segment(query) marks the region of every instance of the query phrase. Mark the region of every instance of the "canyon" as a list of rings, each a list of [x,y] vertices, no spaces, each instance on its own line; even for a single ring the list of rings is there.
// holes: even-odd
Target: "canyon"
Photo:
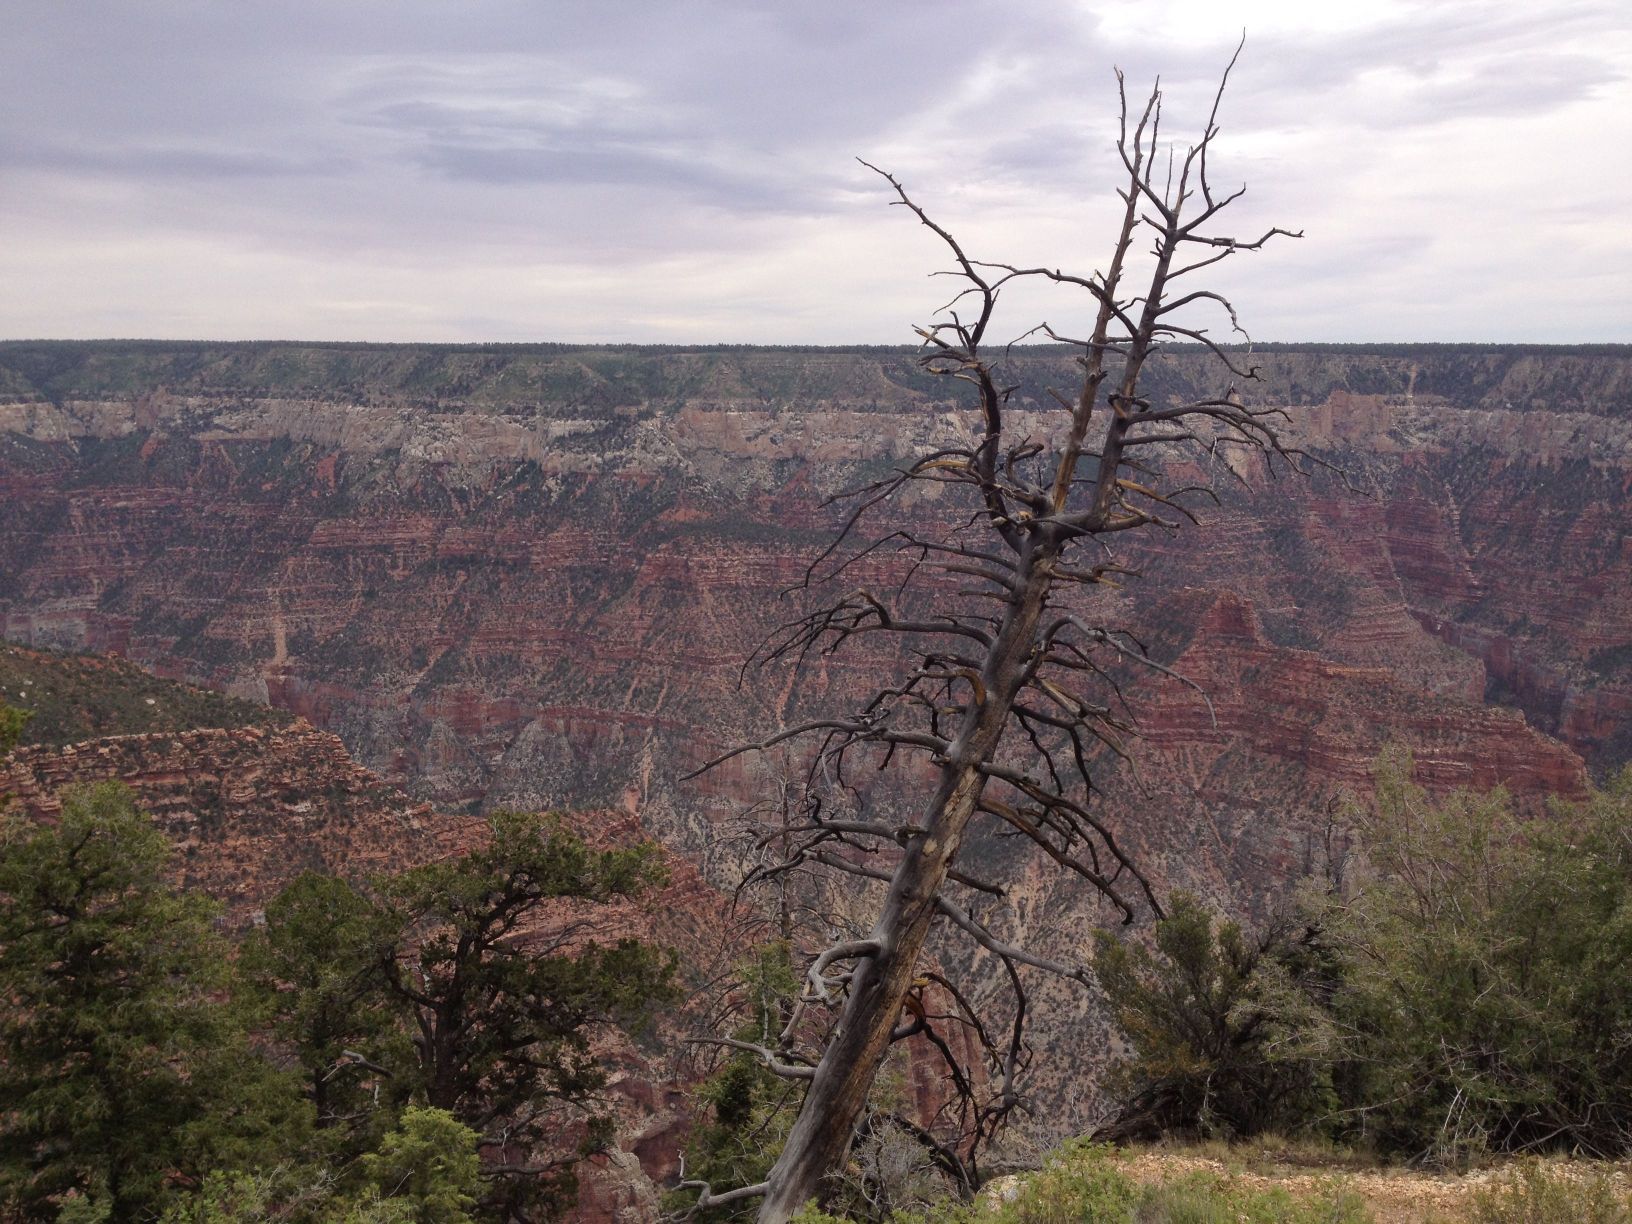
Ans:
[[[306,721],[263,736],[332,736],[402,798],[380,821],[415,819],[461,820],[498,806],[580,809],[610,835],[658,837],[706,888],[730,889],[742,862],[727,831],[776,787],[787,760],[742,758],[691,783],[679,779],[721,748],[855,698],[895,661],[880,649],[824,657],[804,672],[742,666],[767,631],[802,608],[797,587],[841,518],[827,499],[934,445],[970,436],[970,409],[902,349],[688,349],[107,342],[0,343],[0,630],[13,642],[120,654],[155,673],[279,707]],[[1546,796],[1576,797],[1632,759],[1632,351],[1622,348],[1267,346],[1252,356],[1263,376],[1240,394],[1287,410],[1287,436],[1326,465],[1303,477],[1247,459],[1170,455],[1218,491],[1196,527],[1127,541],[1117,560],[1139,575],[1096,594],[1083,610],[1138,637],[1157,660],[1207,692],[1137,669],[1123,677],[1140,732],[1132,763],[1101,762],[1099,809],[1163,890],[1184,886],[1237,913],[1264,917],[1304,878],[1328,870],[1379,751],[1407,747],[1429,788],[1504,786],[1540,813]],[[969,851],[1008,888],[1014,933],[1057,954],[1079,953],[1102,911],[1088,894],[1001,838],[984,837]],[[1007,362],[1010,429],[1046,440],[1058,424],[1047,389],[1072,386],[1071,351],[1017,347]],[[1046,1053],[1103,1044],[1103,1026],[1079,1000],[1051,991],[1037,1040]],[[1147,386],[1152,400],[1222,390],[1202,353],[1179,351],[1161,360]],[[1093,1113],[1093,1080],[1056,1057],[1037,1080],[1067,1122]],[[957,508],[930,489],[900,510],[920,529],[944,528]],[[884,580],[896,571],[882,555],[846,574],[848,583]],[[911,803],[911,774],[879,785],[879,804]],[[298,844],[306,826],[287,812],[272,825]]]

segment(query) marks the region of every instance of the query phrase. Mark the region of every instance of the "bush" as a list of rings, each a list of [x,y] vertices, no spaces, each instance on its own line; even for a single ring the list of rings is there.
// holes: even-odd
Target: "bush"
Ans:
[[[404,1112],[399,1128],[384,1137],[378,1151],[364,1155],[360,1165],[376,1200],[404,1200],[411,1208],[408,1217],[414,1224],[469,1224],[483,1185],[476,1133],[442,1109],[412,1107]]]
[[[1145,1189],[1134,1216],[1136,1224],[1367,1224],[1374,1219],[1361,1197],[1336,1185],[1312,1199],[1297,1199],[1280,1187],[1257,1188],[1240,1185],[1227,1176],[1205,1173],[1197,1173]]]
[[[1026,1182],[1020,1195],[1000,1209],[993,1224],[1077,1224],[1088,1221],[1121,1224],[1123,1220],[1131,1221],[1140,1193],[1132,1180],[1116,1166],[1111,1151],[1105,1147],[1070,1144],[1047,1168]]]
[[[33,712],[12,707],[0,700],[0,756],[6,755],[19,743],[28,724],[33,718]]]
[[[1283,921],[1251,940],[1234,923],[1214,920],[1195,898],[1181,892],[1172,898],[1170,915],[1156,925],[1153,949],[1097,932],[1094,973],[1134,1054],[1113,1072],[1112,1084],[1125,1094],[1126,1105],[1100,1138],[1152,1139],[1176,1133],[1199,1137],[1241,1137],[1303,1127],[1333,1106],[1327,1066],[1288,1034],[1312,1028],[1300,1013],[1311,990],[1328,982],[1334,971],[1313,927]]]
[[[1113,1149],[1078,1141],[1062,1148],[1042,1170],[1021,1180],[999,1200],[989,1195],[974,1205],[944,1203],[918,1213],[903,1213],[890,1217],[895,1224],[1369,1224],[1374,1219],[1359,1196],[1336,1183],[1313,1194],[1295,1197],[1282,1187],[1253,1185],[1227,1174],[1195,1172],[1155,1185],[1139,1186],[1120,1165]],[[853,1224],[850,1217],[823,1213],[811,1207],[795,1218],[795,1224]]]
[[[1339,1052],[1354,1072],[1345,1103],[1370,1138],[1383,1149],[1444,1164],[1484,1151],[1560,1150],[1600,1156],[1624,1155],[1632,1136],[1632,1002],[1632,773],[1585,805],[1557,805],[1551,819],[1526,822],[1517,818],[1505,794],[1459,794],[1436,804],[1409,781],[1409,759],[1393,758],[1379,769],[1376,807],[1363,831],[1372,873],[1357,896],[1325,917],[1332,939],[1345,950],[1342,987],[1332,999],[1331,1016]]]
[[[1503,792],[1432,800],[1410,780],[1410,758],[1392,754],[1379,763],[1375,807],[1357,818],[1364,858],[1353,893],[1311,901],[1301,923],[1249,940],[1231,923],[1214,921],[1192,898],[1179,897],[1156,931],[1154,950],[1099,935],[1095,970],[1134,1054],[1122,1071],[1128,1104],[1102,1137],[1125,1138],[1180,1133],[1250,1136],[1268,1129],[1319,1133],[1388,1153],[1440,1164],[1464,1162],[1479,1152],[1566,1151],[1611,1158],[1632,1151],[1632,886],[1632,770],[1584,805],[1557,804],[1548,819],[1523,821]]]
[[[1602,1172],[1572,1169],[1569,1165],[1554,1165],[1530,1159],[1509,1170],[1474,1197],[1470,1224],[1553,1224],[1566,1220],[1577,1224],[1627,1224],[1632,1221],[1632,1197]]]

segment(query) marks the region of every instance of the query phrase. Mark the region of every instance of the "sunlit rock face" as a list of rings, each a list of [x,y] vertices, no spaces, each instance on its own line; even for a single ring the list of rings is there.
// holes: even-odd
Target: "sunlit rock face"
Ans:
[[[815,661],[805,673],[740,668],[767,630],[802,607],[795,587],[839,520],[823,501],[930,447],[970,436],[972,416],[951,382],[925,376],[907,350],[473,348],[93,343],[0,345],[0,621],[10,639],[121,652],[160,673],[271,701],[336,734],[362,763],[442,812],[517,805],[620,809],[726,883],[731,856],[707,853],[722,822],[775,787],[775,770],[747,757],[696,783],[677,780],[723,743],[852,701],[897,662],[886,643]],[[1137,634],[1156,658],[1206,688],[1212,711],[1189,689],[1154,675],[1129,677],[1139,771],[1104,762],[1104,812],[1162,887],[1186,885],[1244,912],[1261,912],[1300,875],[1320,869],[1342,797],[1366,792],[1372,758],[1391,742],[1411,748],[1430,787],[1505,785],[1523,797],[1575,793],[1632,755],[1632,363],[1626,349],[1269,349],[1243,397],[1288,408],[1287,438],[1340,471],[1274,478],[1252,458],[1164,457],[1218,488],[1219,504],[1195,503],[1202,526],[1118,542],[1136,577],[1083,601],[1086,613]],[[1044,945],[1078,947],[1100,908],[1008,843],[990,838],[969,851],[1011,882],[1022,925]],[[1071,386],[1071,353],[1021,349],[1011,362],[1010,430],[1045,440],[1059,425],[1047,388]],[[1148,386],[1152,399],[1223,393],[1228,383],[1197,353],[1163,360]],[[942,488],[910,497],[899,512],[920,528],[957,522],[968,513]],[[887,580],[893,563],[879,558],[845,575],[851,586]],[[910,806],[915,775],[909,768],[878,803]]]

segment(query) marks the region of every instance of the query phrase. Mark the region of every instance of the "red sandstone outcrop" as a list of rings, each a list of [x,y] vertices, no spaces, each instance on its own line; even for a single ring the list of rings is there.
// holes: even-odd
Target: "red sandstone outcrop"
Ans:
[[[1584,798],[1589,784],[1585,767],[1574,751],[1529,726],[1521,713],[1508,708],[1478,706],[1429,692],[1384,668],[1338,664],[1314,651],[1274,645],[1265,636],[1256,607],[1232,591],[1183,592],[1175,603],[1201,604],[1192,640],[1169,666],[1205,691],[1205,701],[1190,687],[1166,679],[1138,701],[1143,757],[1185,753],[1194,767],[1210,752],[1238,746],[1264,762],[1290,762],[1331,787],[1362,796],[1370,790],[1372,764],[1390,742],[1412,749],[1418,782],[1432,790],[1505,788],[1520,797]]]
[[[23,747],[0,761],[0,793],[35,818],[50,820],[60,809],[59,790],[70,785],[117,779],[133,787],[140,806],[175,843],[177,883],[202,890],[224,903],[234,921],[244,922],[305,869],[358,879],[455,852],[467,845],[478,820],[440,815],[353,761],[338,737],[299,721],[287,728],[248,727],[115,736],[58,747]]]

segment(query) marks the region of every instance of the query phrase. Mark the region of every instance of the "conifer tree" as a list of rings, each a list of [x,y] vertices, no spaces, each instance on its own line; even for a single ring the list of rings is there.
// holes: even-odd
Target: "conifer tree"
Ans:
[[[0,756],[7,754],[19,743],[29,721],[33,718],[33,712],[13,707],[0,700]]]
[[[571,1194],[574,1164],[608,1139],[611,1125],[594,1107],[607,1075],[592,1041],[610,1026],[634,1027],[673,995],[674,957],[636,938],[598,939],[607,906],[633,899],[661,882],[664,873],[654,845],[594,850],[552,816],[502,811],[493,815],[488,843],[461,856],[413,868],[363,890],[341,881],[302,877],[268,907],[267,927],[248,959],[275,997],[276,1029],[295,1044],[319,1111],[320,1126],[358,1110],[358,1090],[371,1075],[390,1101],[413,1100],[444,1111],[477,1133],[487,1159],[488,1209],[545,1211]]]
[[[169,843],[135,807],[132,792],[116,782],[64,791],[61,819],[54,827],[12,816],[0,828],[0,1058],[0,1214],[49,1219],[65,1202],[118,1220],[150,1217],[178,1185],[208,1170],[270,1160],[304,1133],[306,1117],[290,1082],[249,1047],[241,1016],[225,997],[229,959],[222,939],[212,929],[215,906],[200,896],[175,894],[162,880]]]

